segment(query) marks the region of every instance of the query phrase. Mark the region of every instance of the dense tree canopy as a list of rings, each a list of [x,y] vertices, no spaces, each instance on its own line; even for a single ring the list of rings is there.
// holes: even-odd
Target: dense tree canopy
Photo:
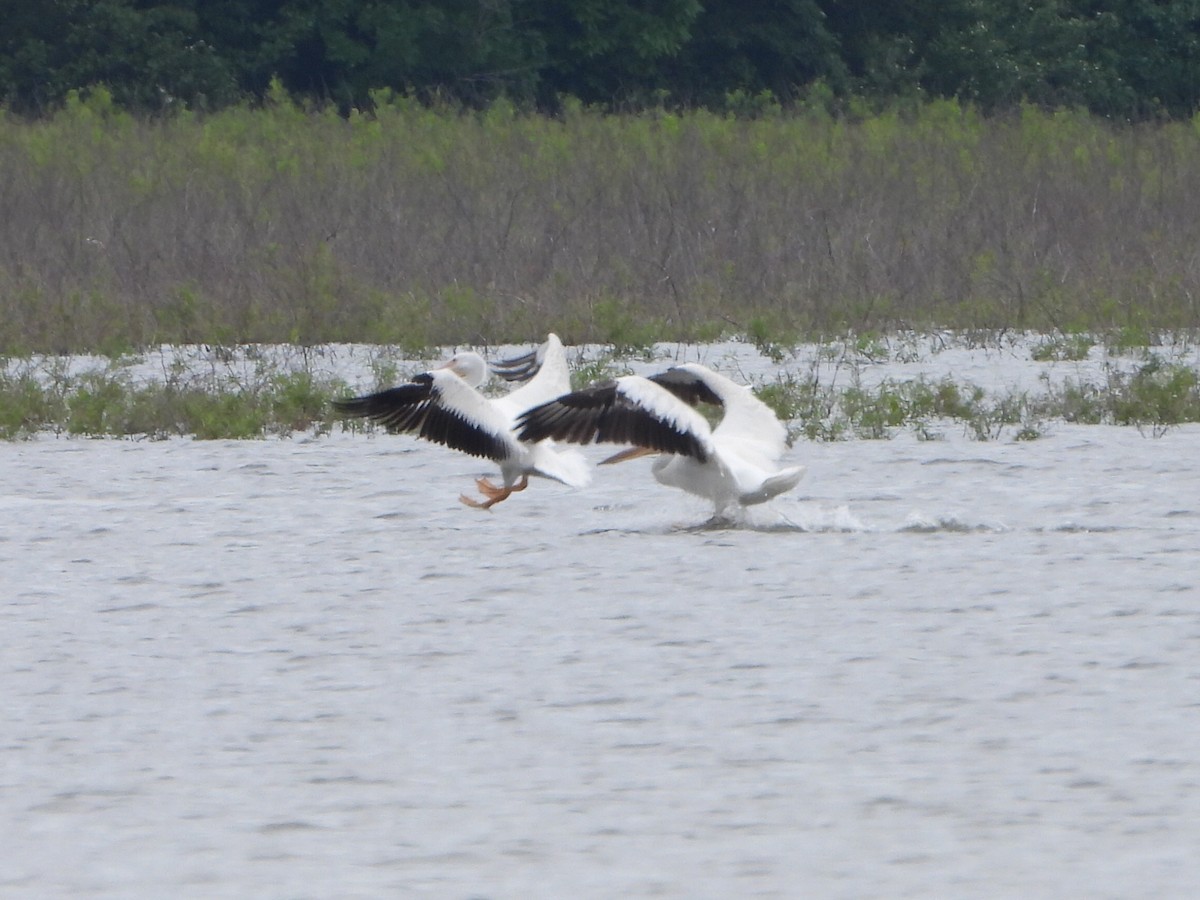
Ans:
[[[716,106],[756,97],[787,103],[810,96],[886,101],[910,97],[958,97],[994,110],[1026,100],[1052,106],[1080,106],[1110,117],[1189,116],[1200,103],[1200,0],[655,0],[8,0],[0,0],[0,101],[19,113],[36,114],[56,108],[70,91],[104,83],[120,106],[139,111],[159,111],[179,106],[209,109],[264,96],[273,77],[295,96],[348,107],[369,107],[372,90],[387,89],[476,106],[502,96],[519,105],[551,110],[566,96],[591,104],[629,108],[659,103]]]

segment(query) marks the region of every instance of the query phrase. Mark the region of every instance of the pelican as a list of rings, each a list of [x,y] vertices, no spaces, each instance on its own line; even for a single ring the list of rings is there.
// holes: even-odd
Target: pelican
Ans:
[[[659,454],[651,469],[658,482],[712,500],[717,516],[731,509],[763,503],[795,486],[806,471],[804,466],[780,468],[777,464],[786,447],[786,429],[773,412],[746,387],[699,364],[683,364],[649,377],[625,376],[552,399],[524,412],[517,421],[517,438],[525,443],[549,439],[582,444],[597,442],[633,444],[631,448],[607,458],[600,464],[610,464],[645,455]],[[714,429],[694,407],[699,401],[723,407],[723,416]]]
[[[484,501],[460,494],[460,501],[473,508],[488,509],[528,486],[529,475],[551,478],[573,487],[583,487],[591,479],[585,459],[577,450],[555,450],[551,443],[531,443],[518,440],[513,429],[520,414],[571,390],[565,351],[558,337],[551,333],[539,351],[494,365],[505,379],[527,382],[507,395],[488,399],[477,390],[487,377],[487,364],[477,352],[461,352],[429,371],[414,377],[410,383],[360,397],[334,400],[334,409],[347,416],[369,418],[384,424],[392,433],[408,433],[499,464],[503,483],[498,486],[485,477],[475,480]]]

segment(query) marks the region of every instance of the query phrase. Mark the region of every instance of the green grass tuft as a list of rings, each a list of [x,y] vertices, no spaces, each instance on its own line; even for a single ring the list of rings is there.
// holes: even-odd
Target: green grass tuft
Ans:
[[[1047,373],[1039,390],[991,392],[955,377],[867,380],[876,362],[890,356],[917,361],[923,352],[936,353],[942,338],[918,339],[863,333],[821,345],[805,371],[785,370],[754,386],[755,394],[786,423],[790,440],[886,439],[903,430],[931,440],[953,426],[977,440],[1038,439],[1052,422],[1132,426],[1159,436],[1178,424],[1200,421],[1200,371],[1163,351],[1142,350],[1136,361],[1109,362],[1097,377],[1051,381]],[[332,414],[331,401],[350,392],[343,380],[319,373],[318,355],[330,351],[295,348],[281,355],[252,346],[213,345],[189,355],[164,353],[161,376],[135,380],[131,372],[154,358],[122,354],[98,360],[86,371],[64,357],[0,359],[0,439],[18,439],[41,433],[94,437],[170,437],[188,435],[201,439],[240,439],[372,428],[368,423],[341,420]],[[622,353],[612,346],[598,355],[576,354],[571,382],[575,389],[631,372],[629,358],[645,359],[649,346],[628,340]],[[388,387],[412,375],[405,351],[394,346],[374,348],[364,362],[377,388]],[[1034,351],[1053,361],[1083,351],[1087,340],[1045,338]],[[1159,344],[1187,351],[1189,338]]]
[[[1076,334],[1046,338],[1038,343],[1031,352],[1031,358],[1036,361],[1046,362],[1059,361],[1077,361],[1086,359],[1091,349],[1094,345],[1094,341],[1087,335]]]

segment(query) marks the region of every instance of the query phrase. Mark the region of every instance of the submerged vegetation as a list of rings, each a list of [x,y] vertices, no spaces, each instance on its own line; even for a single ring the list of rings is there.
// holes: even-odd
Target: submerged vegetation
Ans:
[[[756,393],[790,425],[792,435],[814,440],[881,439],[907,428],[923,439],[937,439],[945,427],[958,426],[976,440],[994,440],[1007,432],[1015,440],[1037,440],[1049,422],[1128,425],[1148,430],[1158,437],[1174,425],[1200,421],[1200,394],[1196,369],[1183,363],[1168,363],[1155,356],[1130,372],[1108,368],[1102,381],[1067,380],[1061,384],[1044,383],[1040,391],[989,392],[980,387],[945,376],[935,380],[921,376],[905,381],[888,380],[868,389],[854,376],[849,387],[840,388],[812,379],[783,376],[760,387]]]
[[[93,437],[146,437],[154,439],[191,435],[199,439],[258,438],[329,427],[329,397],[344,389],[339,381],[318,379],[306,371],[263,373],[258,378],[229,380],[172,372],[164,381],[138,382],[119,363],[75,373],[59,361],[45,366],[13,362],[0,376],[0,438],[10,439],[40,432]]]
[[[1101,362],[1069,374],[1042,372],[1037,389],[986,389],[954,374],[871,377],[877,365],[927,362],[939,353],[881,335],[852,335],[818,346],[809,345],[807,362],[800,362],[794,345],[777,361],[778,344],[759,348],[776,374],[749,378],[758,396],[787,424],[792,437],[811,440],[884,439],[906,430],[931,441],[956,428],[976,440],[1037,439],[1055,422],[1136,426],[1157,437],[1175,425],[1200,421],[1200,383],[1192,343],[1118,350],[1100,348]],[[345,368],[324,359],[324,350],[289,347],[267,350],[251,347],[161,348],[154,353],[111,358],[25,357],[0,360],[0,439],[14,439],[44,433],[78,436],[138,437],[255,438],[347,430],[374,430],[373,424],[334,418],[329,402],[352,391]],[[576,351],[572,377],[575,388],[636,370],[640,365],[655,368],[671,364],[660,348],[649,344],[632,350],[611,345]],[[369,379],[379,388],[404,380],[420,367],[400,347],[360,349],[366,358],[357,360],[354,390]],[[1078,361],[1078,355],[1045,355],[1054,338],[1019,344],[1032,363]],[[927,344],[965,345],[990,338],[978,335],[941,335]],[[1096,346],[1089,337],[1060,339],[1067,347]]]

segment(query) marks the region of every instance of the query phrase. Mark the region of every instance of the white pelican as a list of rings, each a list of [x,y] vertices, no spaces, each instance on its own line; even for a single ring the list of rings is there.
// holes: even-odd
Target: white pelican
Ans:
[[[528,379],[527,383],[506,395],[488,399],[476,389],[486,379],[487,367],[481,355],[470,351],[459,353],[431,371],[415,376],[410,383],[360,397],[334,400],[334,408],[343,415],[369,418],[384,424],[391,433],[408,433],[499,464],[503,480],[501,487],[482,477],[475,482],[485,501],[459,495],[464,504],[485,510],[527,487],[530,474],[548,477],[573,487],[584,487],[591,479],[584,457],[576,450],[557,451],[549,444],[521,442],[513,433],[517,418],[526,411],[570,390],[570,377],[563,345],[552,332],[540,352],[498,363],[496,368],[510,380]]]
[[[658,452],[651,471],[659,482],[711,500],[718,515],[731,508],[762,503],[794,487],[806,471],[804,466],[779,468],[778,462],[786,448],[786,429],[771,410],[747,388],[699,364],[683,364],[651,377],[627,376],[555,398],[525,412],[516,423],[520,441],[550,439],[585,444],[594,441],[635,445],[601,462],[607,464]],[[693,407],[698,401],[722,406],[724,415],[714,429]]]

